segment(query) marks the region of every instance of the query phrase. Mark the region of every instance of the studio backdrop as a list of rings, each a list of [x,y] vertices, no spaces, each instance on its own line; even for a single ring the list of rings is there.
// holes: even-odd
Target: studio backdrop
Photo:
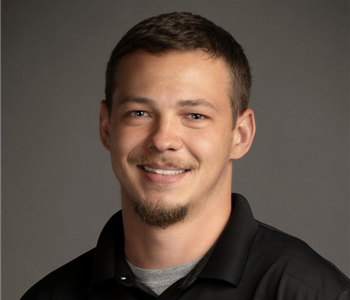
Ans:
[[[145,18],[166,12],[187,11],[204,16],[229,31],[243,47],[252,67],[253,85],[250,105],[256,114],[257,132],[251,151],[242,159],[234,162],[232,190],[244,195],[250,203],[257,219],[300,238],[349,276],[349,35],[349,5],[347,0],[322,1],[318,0],[275,1],[209,0],[186,1],[142,0],[67,1],[37,0],[28,1],[2,0],[2,248],[2,299],[18,299],[32,285],[51,271],[95,246],[99,233],[109,217],[120,208],[120,189],[110,165],[109,153],[100,144],[98,129],[99,102],[104,98],[104,72],[112,49],[127,30]]]

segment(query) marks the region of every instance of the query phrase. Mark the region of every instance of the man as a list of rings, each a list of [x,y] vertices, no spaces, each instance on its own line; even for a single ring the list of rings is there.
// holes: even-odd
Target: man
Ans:
[[[206,19],[187,13],[173,13],[147,19],[132,28],[122,39],[112,53],[106,72],[106,100],[101,102],[100,121],[100,134],[103,145],[110,152],[113,170],[121,185],[122,210],[111,218],[101,233],[97,247],[50,274],[28,291],[22,299],[252,299],[328,299],[350,299],[350,282],[342,273],[299,240],[254,220],[245,197],[231,193],[232,161],[241,157],[250,149],[255,133],[254,113],[248,106],[251,79],[249,65],[241,47],[230,34]]]

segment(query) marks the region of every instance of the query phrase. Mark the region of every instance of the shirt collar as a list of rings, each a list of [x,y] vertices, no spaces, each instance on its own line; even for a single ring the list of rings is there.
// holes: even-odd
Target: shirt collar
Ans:
[[[115,258],[120,255],[120,250],[124,248],[124,237],[121,210],[111,217],[104,227],[99,237],[95,251],[92,273],[91,281],[90,290],[98,289],[100,287],[105,286],[105,283],[114,280],[115,276],[115,267],[116,263]]]
[[[203,258],[181,284],[181,288],[184,288],[191,284],[197,277],[217,279],[226,281],[236,286],[238,285],[243,272],[251,244],[258,229],[258,225],[252,214],[251,210],[247,201],[244,197],[238,194],[232,194],[232,205],[233,211],[225,229],[214,246]],[[118,211],[107,223],[101,233],[96,247],[90,289],[93,290],[100,287],[105,287],[107,283],[116,280],[125,285],[130,286],[134,283],[134,277],[124,258],[124,236],[121,211]]]
[[[226,227],[216,243],[208,260],[199,276],[203,278],[212,278],[226,281],[231,283],[236,286],[238,285],[243,273],[244,269],[249,253],[250,247],[258,230],[258,223],[254,218],[247,200],[242,195],[236,194],[232,194],[232,205],[233,211]]]

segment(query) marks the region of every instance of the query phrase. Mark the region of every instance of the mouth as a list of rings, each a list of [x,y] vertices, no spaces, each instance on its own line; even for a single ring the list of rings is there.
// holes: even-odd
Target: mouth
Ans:
[[[137,166],[139,167],[146,171],[146,172],[159,174],[162,175],[177,175],[182,174],[190,170],[184,169],[163,169],[153,168],[142,165],[141,166]]]

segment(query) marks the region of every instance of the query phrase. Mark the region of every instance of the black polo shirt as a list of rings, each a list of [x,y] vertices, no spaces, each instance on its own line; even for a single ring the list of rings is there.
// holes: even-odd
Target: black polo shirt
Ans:
[[[97,247],[56,270],[37,283],[23,296],[22,300],[38,299],[36,300],[120,299],[131,300],[172,299],[191,300],[198,299],[243,300],[350,300],[350,282],[339,270],[316,253],[305,243],[280,231],[259,222],[254,219],[248,203],[244,197],[233,193],[232,198],[233,212],[226,228],[217,242],[188,275],[172,285],[159,296],[153,293],[149,288],[135,280],[133,275],[124,258],[124,237],[121,212],[116,213],[105,226],[99,238]]]

